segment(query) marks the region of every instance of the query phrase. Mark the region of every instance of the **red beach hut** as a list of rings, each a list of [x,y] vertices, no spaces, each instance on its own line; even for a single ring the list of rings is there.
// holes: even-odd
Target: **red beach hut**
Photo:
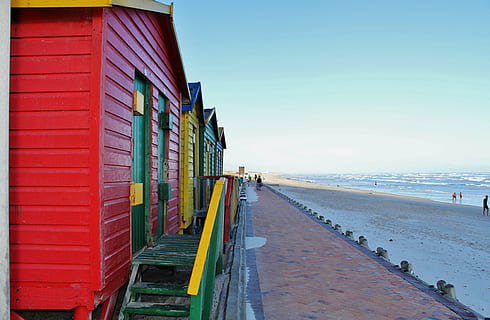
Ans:
[[[99,0],[76,1],[77,8],[73,8],[73,0],[12,0],[10,112],[10,219],[11,309],[55,309],[74,310],[75,319],[88,319],[93,309],[105,302],[104,310],[113,303],[120,287],[126,282],[133,254],[164,233],[177,233],[179,229],[179,152],[181,104],[190,97],[172,20],[172,7],[150,0],[127,1]]]

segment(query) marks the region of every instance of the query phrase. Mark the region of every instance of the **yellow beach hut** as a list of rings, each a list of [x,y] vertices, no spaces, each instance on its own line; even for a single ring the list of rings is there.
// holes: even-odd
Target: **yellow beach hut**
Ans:
[[[200,82],[189,83],[189,87],[191,98],[190,103],[184,104],[182,108],[181,137],[181,158],[180,197],[181,201],[180,212],[180,225],[181,233],[186,233],[191,225],[194,213],[196,192],[196,180],[199,174],[199,130],[204,122],[203,117],[203,104],[201,86]]]

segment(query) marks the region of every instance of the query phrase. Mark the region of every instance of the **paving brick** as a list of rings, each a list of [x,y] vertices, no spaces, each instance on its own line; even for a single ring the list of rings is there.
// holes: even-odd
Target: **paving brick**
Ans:
[[[341,320],[374,319],[378,320],[441,319],[477,319],[470,314],[445,302],[431,293],[389,269],[376,258],[350,243],[324,225],[319,223],[284,199],[264,187],[258,194],[258,201],[248,203],[247,235],[267,238],[266,245],[247,251],[247,266],[252,272],[247,292],[253,308],[256,312],[256,319],[332,319]]]

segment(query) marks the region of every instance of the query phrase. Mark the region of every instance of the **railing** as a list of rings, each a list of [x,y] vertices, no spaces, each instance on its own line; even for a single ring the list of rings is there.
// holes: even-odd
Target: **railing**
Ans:
[[[202,176],[198,177],[197,184],[196,213],[196,217],[205,217],[210,201],[212,192],[216,181],[220,179],[225,178],[227,182],[226,184],[224,225],[223,242],[229,242],[230,233],[235,225],[235,220],[238,209],[239,201],[238,203],[239,195],[239,182],[236,177],[227,175],[228,176]],[[196,233],[200,231],[200,224],[194,224]]]
[[[224,202],[226,187],[226,179],[220,179],[215,183],[201,237],[187,292],[191,296],[190,311],[189,319],[193,320],[202,319],[210,319],[211,316],[214,290],[215,275],[222,272],[222,258],[224,206]]]

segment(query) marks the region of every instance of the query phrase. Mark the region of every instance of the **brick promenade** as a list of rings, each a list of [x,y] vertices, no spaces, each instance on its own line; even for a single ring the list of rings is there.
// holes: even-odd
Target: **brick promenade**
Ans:
[[[247,237],[266,237],[266,243],[261,247],[247,250],[247,264],[249,279],[247,286],[247,295],[257,320],[264,319],[324,319],[347,320],[374,319],[378,320],[439,319],[476,319],[473,315],[440,298],[434,293],[398,272],[384,265],[364,251],[334,232],[330,229],[266,188],[256,192],[258,199],[251,194],[254,190],[248,187],[249,201],[247,205]]]

